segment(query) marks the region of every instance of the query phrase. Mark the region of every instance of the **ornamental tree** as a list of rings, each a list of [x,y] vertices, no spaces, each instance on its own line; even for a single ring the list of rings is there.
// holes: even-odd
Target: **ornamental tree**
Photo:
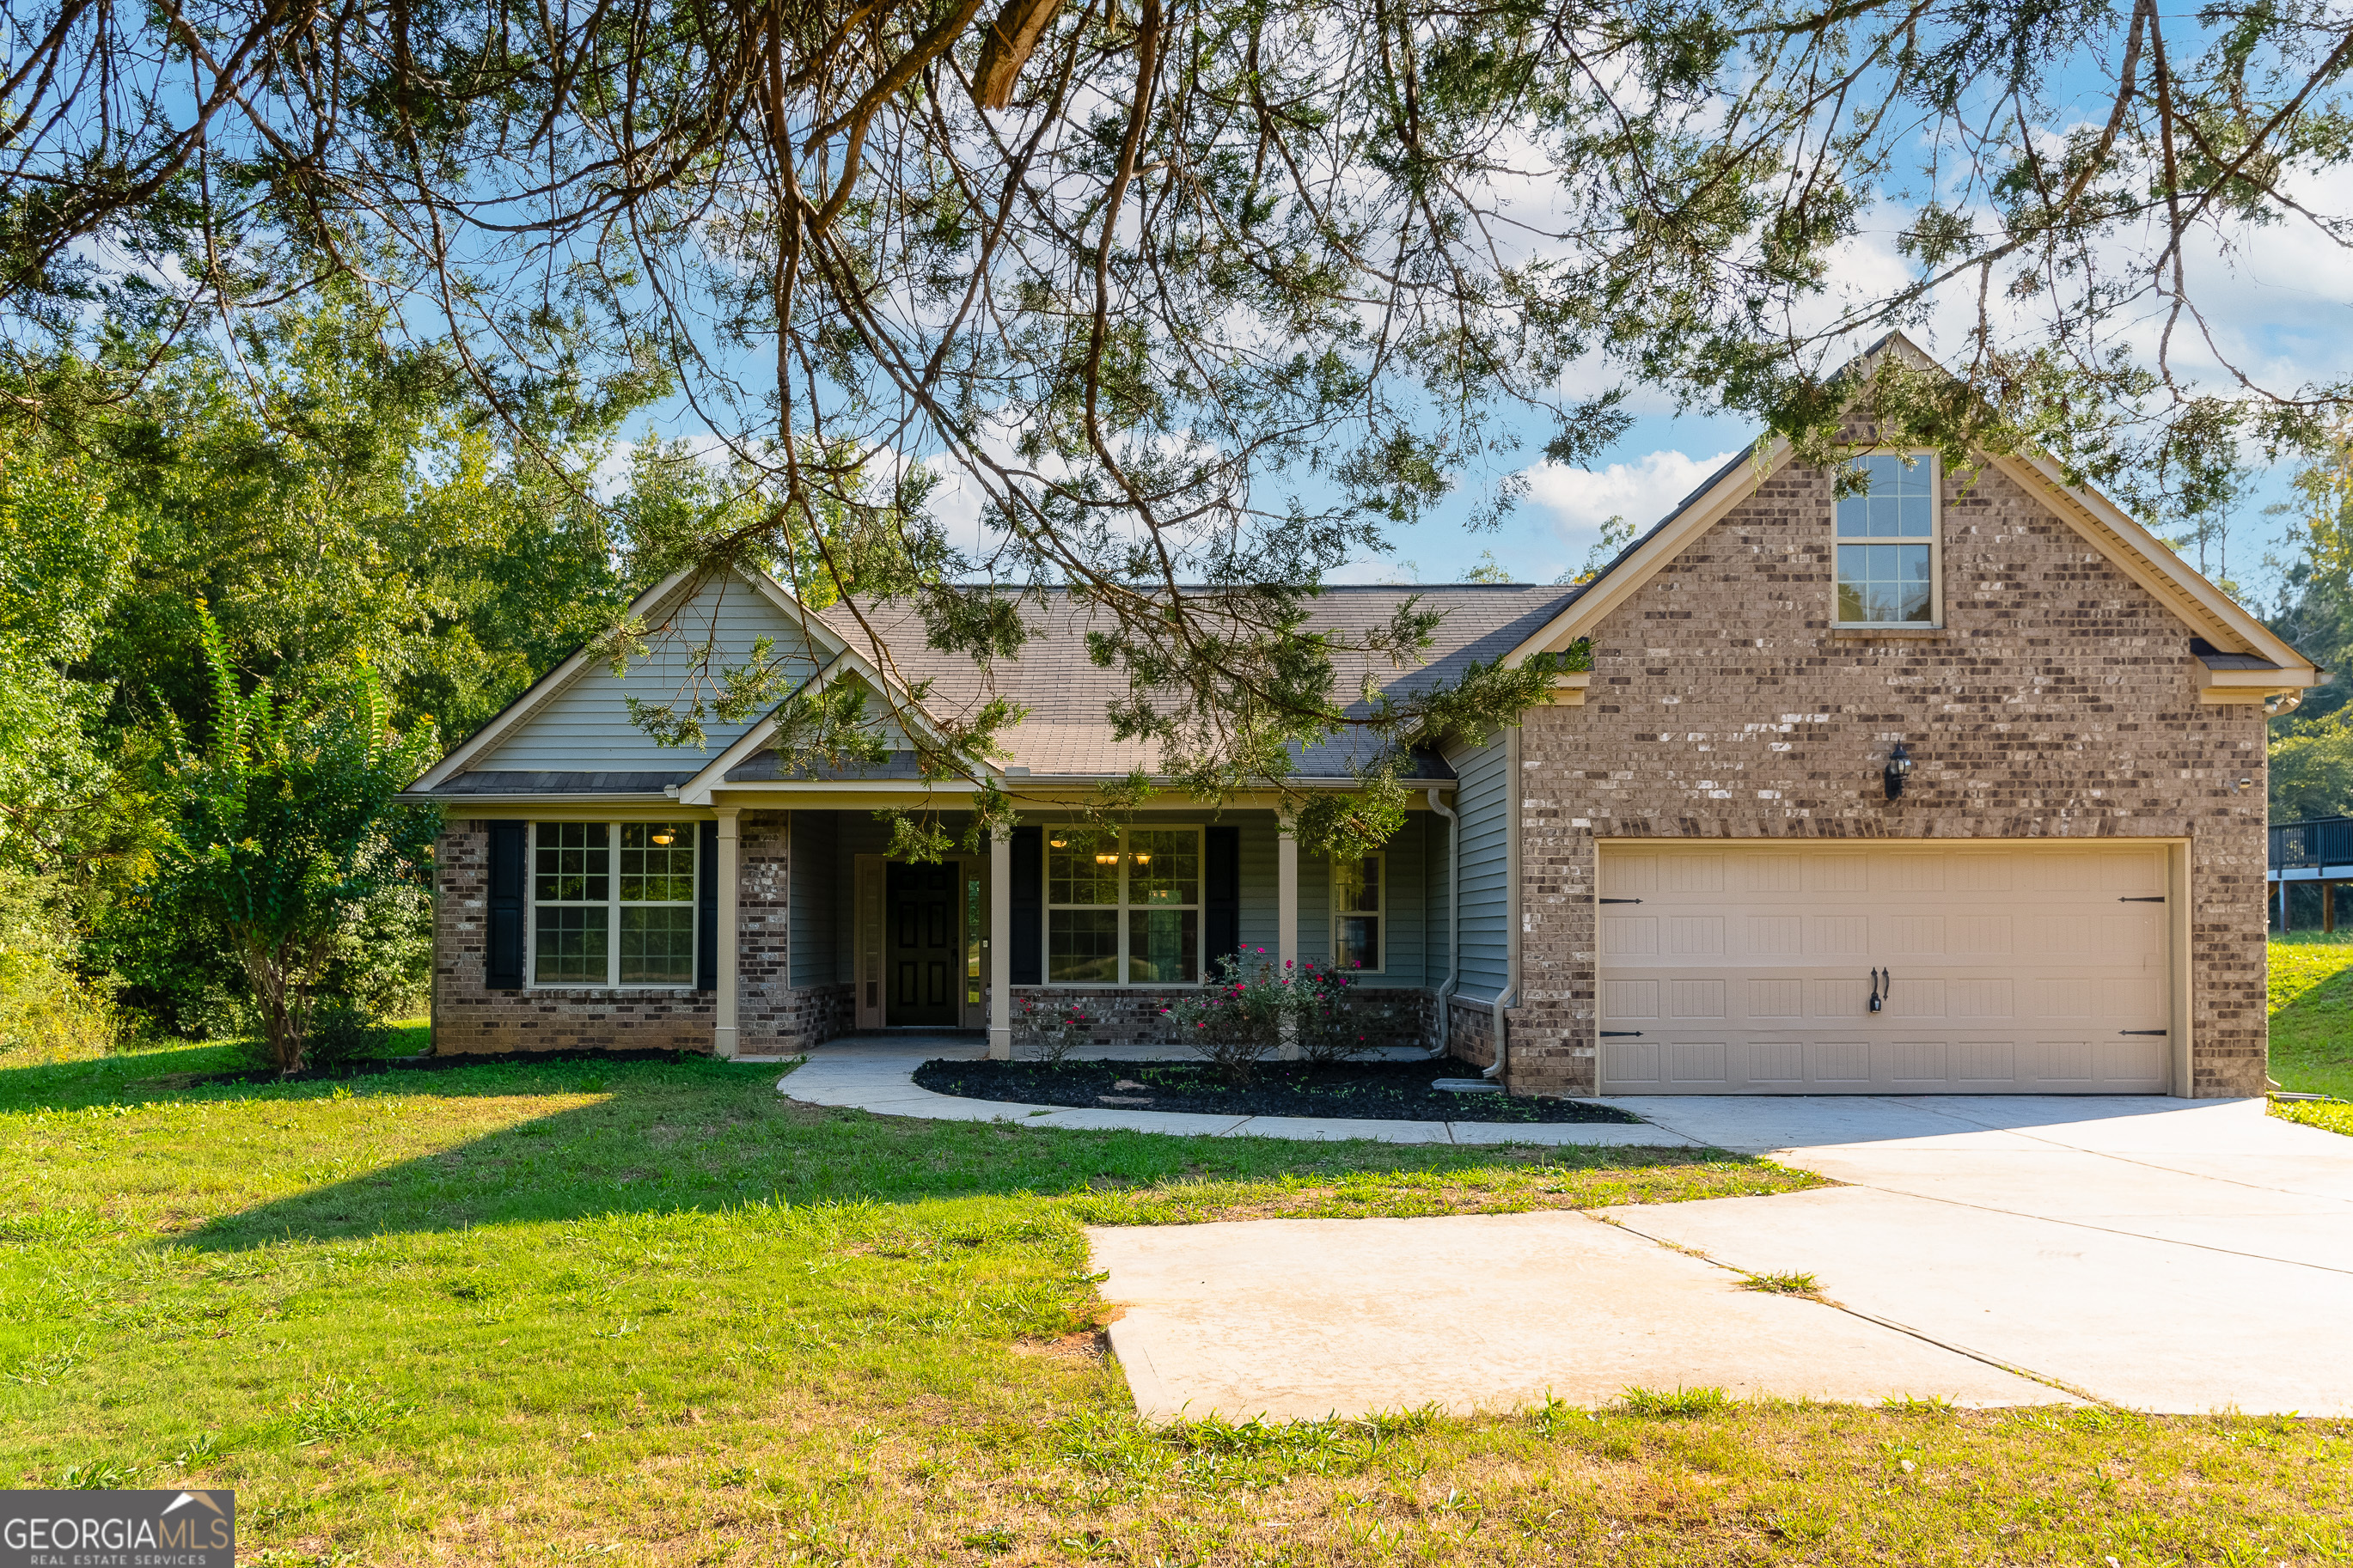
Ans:
[[[427,880],[438,812],[395,798],[438,752],[430,722],[398,732],[376,674],[363,663],[313,696],[280,697],[266,681],[244,691],[208,612],[200,626],[215,699],[208,731],[198,744],[170,723],[164,786],[174,816],[159,867],[159,891],[169,903],[214,926],[242,968],[276,1068],[288,1074],[303,1067],[312,1013],[327,967],[369,900],[397,886]]]

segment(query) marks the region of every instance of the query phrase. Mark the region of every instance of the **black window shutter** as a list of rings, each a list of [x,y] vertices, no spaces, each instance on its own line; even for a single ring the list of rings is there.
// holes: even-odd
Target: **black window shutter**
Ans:
[[[1041,940],[1043,919],[1043,876],[1041,828],[1032,826],[1014,827],[1010,843],[1010,913],[1013,930],[1008,933],[1010,980],[1015,985],[1036,985],[1042,983]]]
[[[1240,846],[1239,827],[1231,826],[1215,826],[1206,828],[1204,910],[1207,964],[1213,966],[1221,959],[1237,952],[1240,945]]]
[[[699,826],[696,987],[700,990],[712,991],[716,989],[718,953],[718,822],[705,820]]]
[[[491,820],[489,824],[489,881],[487,941],[485,953],[485,984],[488,990],[519,990],[523,983],[525,864],[528,824],[522,821]]]

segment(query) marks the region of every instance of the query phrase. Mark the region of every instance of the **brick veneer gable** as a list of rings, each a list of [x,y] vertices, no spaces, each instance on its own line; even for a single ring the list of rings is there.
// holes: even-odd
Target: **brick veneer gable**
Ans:
[[[1596,1088],[1594,880],[1599,841],[1631,837],[2188,837],[2191,846],[2193,1079],[2198,1094],[2259,1094],[2265,1083],[2263,724],[2260,704],[2202,704],[2189,627],[2042,502],[2000,471],[1947,482],[1942,531],[1946,630],[1933,637],[1875,637],[1831,630],[1834,553],[1829,476],[1792,466],[1775,474],[1628,599],[1595,633],[1588,703],[1531,711],[1522,738],[1523,942],[1520,1003],[1510,1014],[1515,1092],[1590,1092]],[[1905,798],[1885,802],[1879,772],[1899,737],[1916,761]]]

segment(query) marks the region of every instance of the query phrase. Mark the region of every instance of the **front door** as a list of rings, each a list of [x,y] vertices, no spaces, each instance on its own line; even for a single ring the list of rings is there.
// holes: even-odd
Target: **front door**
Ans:
[[[884,970],[888,993],[887,1021],[890,1026],[955,1026],[959,1024],[960,927],[961,880],[956,861],[925,865],[890,863],[886,874],[886,942]]]

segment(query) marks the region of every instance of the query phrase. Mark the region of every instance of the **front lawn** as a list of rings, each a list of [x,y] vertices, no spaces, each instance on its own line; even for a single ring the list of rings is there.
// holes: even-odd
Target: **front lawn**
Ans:
[[[252,1561],[269,1563],[2259,1563],[2340,1561],[2353,1554],[2353,1423],[2148,1418],[2102,1410],[1976,1414],[1638,1399],[1627,1412],[1542,1411],[1478,1419],[1141,1429],[1103,1344],[1080,1226],[1282,1214],[1413,1214],[1775,1193],[1812,1180],[1758,1162],[1662,1150],[1546,1152],[1205,1140],[899,1121],[794,1106],[773,1092],[778,1070],[704,1062],[488,1068],[284,1087],[173,1087],[219,1056],[194,1049],[0,1072],[0,1485],[232,1485]]]
[[[2270,942],[2268,990],[2271,1018],[2271,1076],[2286,1090],[2330,1094],[2353,1100],[2353,933],[2295,932]]]

